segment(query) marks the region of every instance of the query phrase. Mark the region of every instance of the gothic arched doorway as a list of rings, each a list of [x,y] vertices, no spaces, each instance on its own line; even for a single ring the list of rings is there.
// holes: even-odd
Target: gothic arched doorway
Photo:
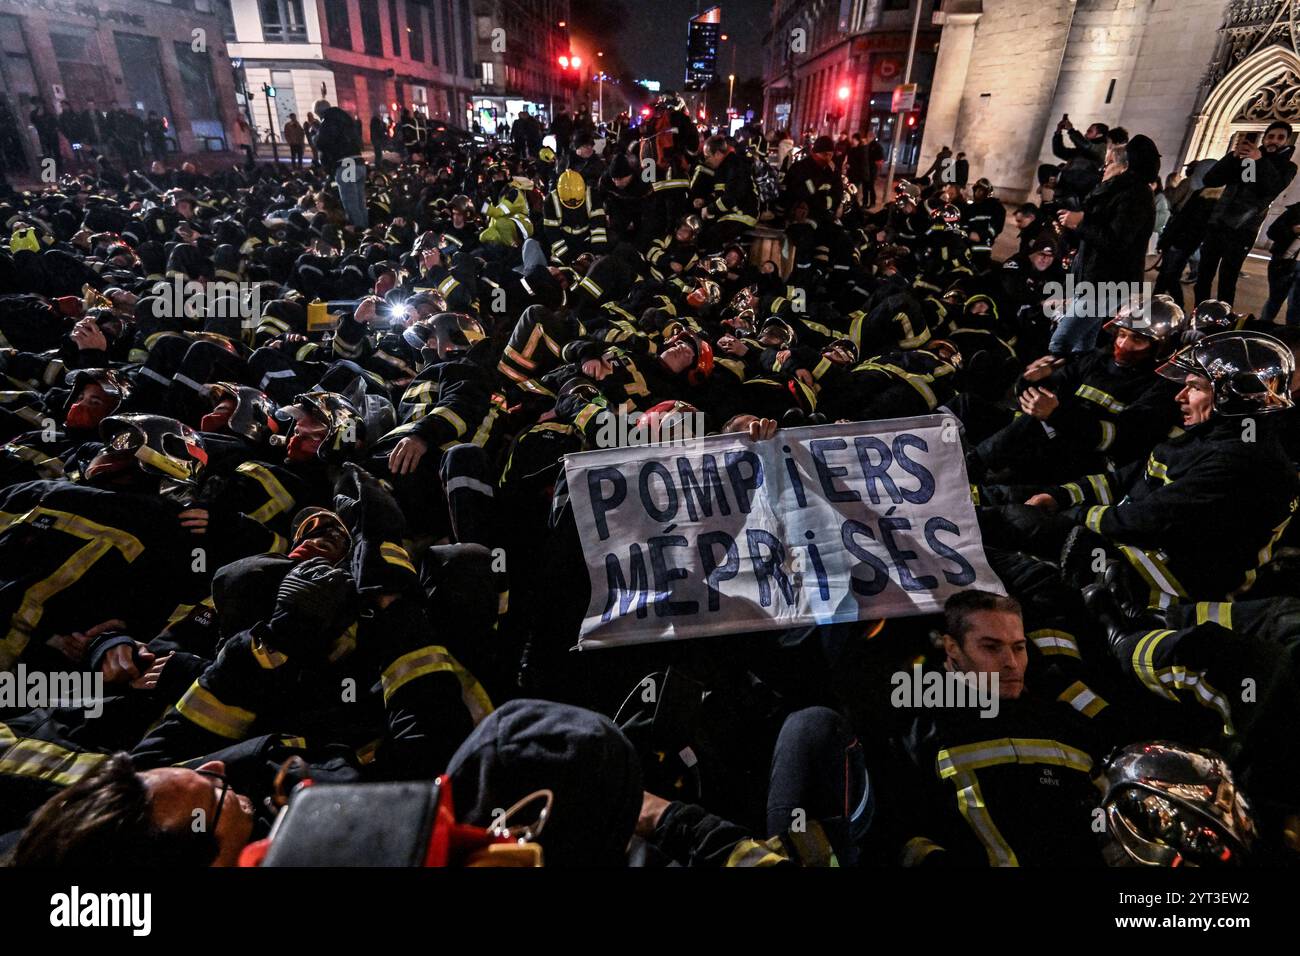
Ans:
[[[1217,159],[1225,155],[1237,132],[1261,132],[1273,121],[1284,120],[1300,130],[1300,55],[1297,51],[1300,9],[1300,2],[1290,0],[1280,4],[1272,25],[1253,38],[1236,37],[1237,49],[1226,51],[1231,58],[1220,67],[1236,62],[1212,88],[1195,120],[1184,163],[1208,158]],[[1300,200],[1300,179],[1299,175],[1273,203],[1260,235],[1260,242],[1270,223],[1285,207]],[[1254,43],[1252,48],[1244,47],[1242,38]]]
[[[1300,127],[1300,55],[1286,46],[1273,45],[1256,52],[1234,68],[1214,87],[1197,118],[1185,160],[1189,162],[1204,158],[1218,158],[1226,153],[1234,135],[1241,131],[1262,131],[1274,120],[1284,120]]]

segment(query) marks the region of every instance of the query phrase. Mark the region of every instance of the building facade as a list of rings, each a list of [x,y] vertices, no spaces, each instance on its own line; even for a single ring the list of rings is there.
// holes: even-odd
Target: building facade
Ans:
[[[914,167],[930,105],[928,94],[940,32],[932,21],[936,0],[776,0],[765,42],[764,84],[765,88],[764,128],[770,132],[788,128],[793,136],[848,133],[873,127],[884,147],[891,148],[899,121],[891,112],[893,88],[903,83],[917,2],[922,8],[911,81],[919,85],[916,108],[903,117],[898,162],[901,169]]]
[[[405,107],[465,128],[470,124],[475,70],[471,0],[231,0],[233,36],[228,48],[242,89],[240,96],[262,141],[272,124],[278,138],[291,112],[303,120],[321,98],[360,118],[364,137],[369,141],[369,121],[375,114],[390,120]],[[268,86],[276,91],[272,98],[263,91]]]
[[[569,52],[569,0],[474,0],[476,81],[475,100],[475,118],[489,135],[507,127],[525,108],[548,121],[555,101],[563,102],[568,92],[561,85],[557,63],[559,56]]]
[[[133,111],[144,119],[152,110],[167,121],[167,149],[187,153],[233,149],[239,141],[234,87],[221,12],[213,0],[0,0],[0,112],[0,126],[15,133],[6,139],[4,162],[8,170],[33,172],[39,151],[29,119],[34,100],[40,99],[55,113],[65,101],[76,111],[119,108]]]
[[[1006,199],[1032,197],[1038,164],[1052,162],[1051,137],[1064,113],[1079,130],[1097,121],[1151,137],[1162,154],[1162,174],[1197,159],[1223,157],[1237,131],[1260,131],[1276,118],[1300,124],[1300,2],[1290,0],[947,0],[934,18],[942,31],[921,161],[927,165],[944,144],[967,152],[973,176],[988,176]],[[1274,213],[1300,197],[1298,181],[1274,205]]]

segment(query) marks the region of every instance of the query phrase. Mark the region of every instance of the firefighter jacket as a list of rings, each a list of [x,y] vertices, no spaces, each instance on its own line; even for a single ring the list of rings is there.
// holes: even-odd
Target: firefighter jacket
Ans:
[[[1300,486],[1293,463],[1288,462],[1266,419],[1235,419],[1216,416],[1157,446],[1144,461],[1135,462],[1117,475],[1106,473],[1085,476],[1050,490],[1069,518],[1102,535],[1117,548],[1149,587],[1151,603],[1166,606],[1176,601],[1221,601],[1249,590],[1260,567],[1272,559],[1273,550],[1300,505]]]
[[[546,198],[543,222],[545,240],[549,247],[551,261],[557,265],[568,265],[579,255],[585,252],[602,254],[608,246],[605,212],[592,188],[587,186],[584,203],[572,209],[561,203],[558,191],[552,191]]]

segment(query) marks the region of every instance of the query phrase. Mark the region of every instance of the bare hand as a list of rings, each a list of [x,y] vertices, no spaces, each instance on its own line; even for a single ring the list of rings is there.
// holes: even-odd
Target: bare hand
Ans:
[[[1050,494],[1040,493],[1032,496],[1024,504],[1041,509],[1050,514],[1054,514],[1059,510],[1059,506],[1056,500]]]
[[[1041,421],[1045,421],[1059,406],[1059,400],[1051,391],[1041,388],[1031,387],[1020,395],[1020,407],[1025,413]]]
[[[189,529],[192,534],[199,535],[205,534],[208,528],[209,520],[209,512],[203,508],[192,508],[181,512],[179,516],[182,527]]]
[[[1031,363],[1026,369],[1022,376],[1026,381],[1035,382],[1045,379],[1056,369],[1064,364],[1064,359],[1048,356],[1044,356]]]
[[[107,340],[103,333],[93,319],[86,318],[78,321],[75,325],[71,334],[72,340],[80,350],[107,350]]]
[[[369,324],[374,318],[378,307],[382,301],[378,296],[366,296],[357,306],[354,312],[354,320],[363,324]]]
[[[613,368],[611,363],[607,359],[603,358],[588,359],[581,364],[581,371],[588,377],[596,381],[601,381],[613,373]]]
[[[118,644],[106,652],[101,663],[101,669],[105,682],[109,684],[126,683],[141,678],[141,671],[134,658],[138,649],[141,662],[147,670],[154,661],[156,656],[138,641],[130,644]]]
[[[169,653],[154,660],[153,664],[140,676],[130,682],[130,688],[143,690],[152,690],[156,688],[164,668],[168,662],[172,659],[173,653]],[[142,650],[142,654],[151,652]]]
[[[420,258],[422,269],[426,270],[442,265],[442,259],[440,250],[436,248],[429,248],[421,252]]]
[[[750,439],[756,441],[763,441],[770,440],[775,437],[779,426],[775,420],[763,418],[752,421],[748,424],[747,434]]]
[[[724,335],[719,338],[717,342],[717,347],[722,351],[730,355],[737,357],[742,357],[748,352],[748,346],[742,341],[730,335]]]
[[[1258,146],[1247,139],[1243,135],[1239,140],[1234,152],[1237,158],[1245,160],[1257,161],[1262,158],[1262,152]]]
[[[390,469],[395,475],[409,474],[417,468],[421,460],[428,450],[429,446],[426,440],[414,435],[410,435],[401,439],[391,453],[388,460]]]
[[[1084,218],[1084,212],[1075,212],[1063,211],[1058,214],[1058,221],[1064,228],[1075,229],[1080,225]]]
[[[644,838],[648,838],[652,836],[664,812],[671,802],[648,792],[643,792],[643,801],[636,827],[636,834]]]
[[[71,661],[78,662],[84,659],[86,649],[92,640],[105,631],[111,629],[119,629],[125,626],[123,621],[116,619],[111,619],[93,626],[84,632],[78,631],[68,635],[55,635],[48,640],[47,644],[60,652]]]

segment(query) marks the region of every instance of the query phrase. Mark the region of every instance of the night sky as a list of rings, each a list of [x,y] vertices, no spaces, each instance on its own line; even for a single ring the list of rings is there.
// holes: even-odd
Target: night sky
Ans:
[[[608,28],[612,20],[618,24],[609,40],[621,59],[637,78],[658,79],[666,88],[681,89],[685,70],[688,18],[716,4],[703,0],[619,0],[615,4],[599,0],[575,1],[572,8],[576,27],[590,29],[594,36]],[[719,0],[722,11],[722,30],[730,39],[721,45],[717,72],[724,78],[731,71],[732,53],[729,47],[735,42],[735,72],[738,83],[762,74],[761,44],[771,13],[771,4],[762,0]]]

